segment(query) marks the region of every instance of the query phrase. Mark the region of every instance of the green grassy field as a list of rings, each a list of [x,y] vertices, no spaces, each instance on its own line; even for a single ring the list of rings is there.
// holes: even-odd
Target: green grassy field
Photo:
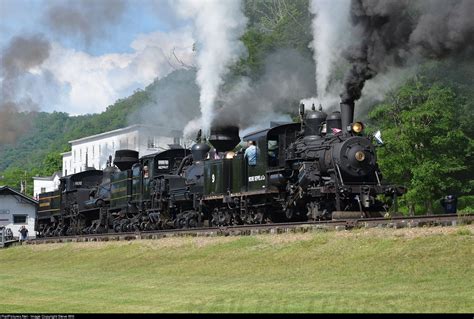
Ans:
[[[0,281],[1,291],[0,312],[55,312],[59,313],[78,312],[470,312],[474,312],[474,225],[460,227],[403,229],[380,229],[302,233],[243,237],[193,237],[127,242],[77,243],[14,247],[0,251],[1,268]]]

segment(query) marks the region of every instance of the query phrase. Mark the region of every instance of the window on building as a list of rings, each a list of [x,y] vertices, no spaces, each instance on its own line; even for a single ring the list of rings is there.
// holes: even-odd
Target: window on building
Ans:
[[[151,136],[149,137],[148,138],[147,148],[156,148],[155,140],[154,137]]]
[[[133,148],[137,148],[137,139],[135,136],[133,139]]]
[[[103,155],[102,154],[101,149],[101,145],[99,145],[99,156]]]
[[[128,142],[127,138],[123,138],[125,139],[120,139],[120,149],[124,149],[128,148]]]
[[[82,149],[80,149],[79,156],[79,160],[82,161]]]
[[[76,150],[74,150],[73,154],[74,152],[74,161],[77,161]]]
[[[45,193],[46,192],[46,188],[45,187],[41,187],[41,193]]]
[[[95,147],[93,144],[92,149],[92,158],[95,158]]]
[[[13,224],[26,224],[27,222],[27,216],[29,215],[15,215],[14,213],[13,218]]]

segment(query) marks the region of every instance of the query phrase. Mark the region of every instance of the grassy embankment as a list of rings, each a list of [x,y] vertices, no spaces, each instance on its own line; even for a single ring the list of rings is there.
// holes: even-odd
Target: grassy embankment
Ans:
[[[386,229],[357,230],[349,232],[321,232],[243,237],[219,237],[169,238],[151,241],[56,244],[15,247],[0,251],[1,266],[0,283],[2,294],[0,301],[0,312],[209,312],[474,312],[474,225],[450,228]]]

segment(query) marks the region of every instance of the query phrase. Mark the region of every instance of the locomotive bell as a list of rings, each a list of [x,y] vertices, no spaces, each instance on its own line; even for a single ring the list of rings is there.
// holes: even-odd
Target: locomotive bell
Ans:
[[[234,149],[240,141],[239,132],[239,128],[236,126],[230,125],[228,126],[215,126],[211,128],[210,136],[208,140],[214,147],[217,152],[226,152]]]
[[[314,103],[311,110],[311,111],[306,112],[304,121],[305,121],[304,131],[304,135],[307,136],[313,136],[320,135],[321,128],[323,123],[326,119],[327,118],[327,114],[323,112],[322,113],[322,108],[320,105],[320,110],[316,111]]]

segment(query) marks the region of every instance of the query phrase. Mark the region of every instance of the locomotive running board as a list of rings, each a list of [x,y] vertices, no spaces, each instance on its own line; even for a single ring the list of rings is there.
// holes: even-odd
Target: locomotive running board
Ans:
[[[333,211],[332,214],[332,219],[335,220],[358,219],[363,218],[364,218],[364,216],[363,212],[357,211]]]

